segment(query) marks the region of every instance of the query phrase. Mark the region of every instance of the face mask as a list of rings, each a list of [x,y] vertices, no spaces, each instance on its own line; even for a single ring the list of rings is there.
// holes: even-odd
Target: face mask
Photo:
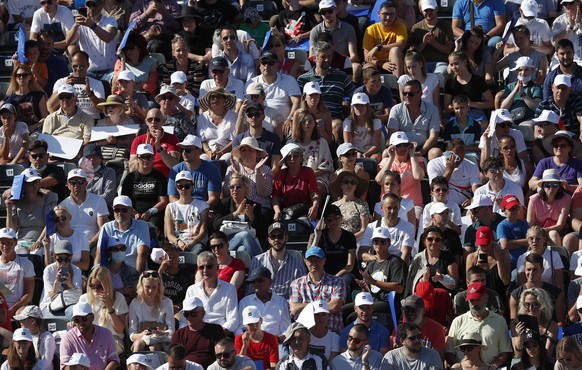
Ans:
[[[126,252],[113,252],[111,256],[111,259],[113,263],[122,263],[124,260],[126,256]]]
[[[521,20],[524,25],[528,25],[532,23],[535,18],[530,19],[522,18],[521,19]]]
[[[532,77],[531,75],[527,76],[522,76],[518,75],[517,78],[518,80],[523,82],[525,84],[529,83],[531,81]]]

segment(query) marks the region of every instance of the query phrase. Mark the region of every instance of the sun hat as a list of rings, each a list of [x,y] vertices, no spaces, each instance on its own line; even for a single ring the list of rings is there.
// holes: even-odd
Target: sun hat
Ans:
[[[125,102],[122,96],[113,94],[107,97],[106,101],[101,103],[97,104],[97,107],[103,110],[104,110],[109,106],[115,106],[126,107]]]
[[[542,179],[538,181],[538,187],[541,188],[545,182],[559,182],[562,187],[563,187],[567,184],[566,181],[560,178],[560,175],[557,169],[547,169],[543,171]]]
[[[293,152],[300,152],[302,155],[304,152],[303,148],[299,145],[295,143],[289,143],[285,145],[280,149],[281,157],[282,157],[279,163],[280,167],[281,166],[285,164],[284,162],[287,156]]]
[[[267,153],[264,149],[260,148],[258,141],[254,137],[250,136],[247,137],[243,138],[240,142],[239,146],[238,146],[233,150],[232,151],[232,156],[241,158],[240,157],[240,152],[242,148],[242,147],[246,146],[251,148],[259,152],[257,156],[261,158],[266,155],[267,155]]]
[[[37,318],[42,320],[43,316],[42,312],[38,306],[34,305],[28,305],[23,308],[19,313],[13,316],[14,320],[20,321],[24,320],[28,318]]]
[[[162,97],[167,94],[172,94],[175,98],[179,100],[180,99],[179,95],[178,95],[175,87],[171,85],[163,85],[160,90],[160,93],[155,97],[155,101],[160,104],[161,97]]]
[[[236,96],[228,92],[224,88],[215,87],[209,91],[202,97],[199,100],[199,104],[201,108],[205,111],[209,110],[210,102],[210,96],[216,94],[222,95],[225,100],[225,109],[229,110],[234,108],[236,104]]]
[[[456,348],[460,348],[460,347],[472,345],[473,346],[479,346],[483,349],[487,348],[483,343],[481,335],[477,332],[469,332],[465,334],[464,334],[462,338]]]
[[[337,176],[330,184],[330,189],[333,194],[341,198],[343,194],[341,187],[344,178],[349,176],[357,178],[358,183],[355,190],[355,196],[358,198],[363,195],[368,190],[369,182],[361,178],[354,172],[346,170],[342,170]]]

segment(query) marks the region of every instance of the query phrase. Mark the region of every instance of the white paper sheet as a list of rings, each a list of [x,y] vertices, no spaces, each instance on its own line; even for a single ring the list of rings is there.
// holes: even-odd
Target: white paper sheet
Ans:
[[[100,126],[94,127],[92,129],[90,141],[93,142],[97,141],[104,140],[110,135],[115,137],[128,135],[136,133],[139,129],[139,125],[134,124],[132,125],[104,126]]]
[[[43,134],[39,135],[38,139],[46,141],[48,145],[48,153],[54,156],[65,159],[73,159],[78,155],[81,148],[83,144],[83,140],[60,136],[55,136],[48,134]]]

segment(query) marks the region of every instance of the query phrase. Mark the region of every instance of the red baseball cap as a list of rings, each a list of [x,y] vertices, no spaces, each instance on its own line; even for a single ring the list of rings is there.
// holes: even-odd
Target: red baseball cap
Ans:
[[[426,281],[420,281],[416,286],[416,294],[423,299],[425,309],[430,309],[434,306],[435,302],[435,293],[434,288],[430,282]]]
[[[472,300],[476,300],[481,299],[483,295],[488,293],[486,286],[482,283],[480,282],[476,282],[469,285],[467,291],[467,296],[466,301]]]
[[[503,198],[502,203],[502,208],[506,210],[508,210],[512,208],[517,205],[521,205],[519,200],[516,196],[512,194],[508,194]]]
[[[488,226],[482,226],[477,230],[476,235],[475,244],[478,245],[487,245],[494,239],[494,235],[492,229]]]

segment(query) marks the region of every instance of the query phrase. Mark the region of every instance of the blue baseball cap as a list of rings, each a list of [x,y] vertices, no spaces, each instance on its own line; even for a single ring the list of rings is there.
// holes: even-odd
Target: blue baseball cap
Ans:
[[[305,254],[305,258],[307,259],[310,257],[315,256],[319,258],[324,259],[325,257],[325,252],[320,247],[314,246],[307,250]]]

